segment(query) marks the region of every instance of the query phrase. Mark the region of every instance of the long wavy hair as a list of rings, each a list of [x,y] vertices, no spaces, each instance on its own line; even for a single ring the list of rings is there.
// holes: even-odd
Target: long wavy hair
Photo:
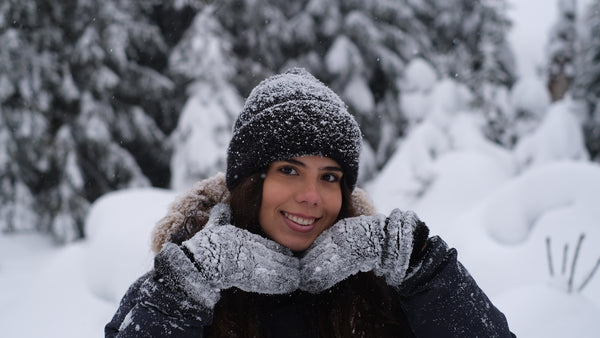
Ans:
[[[221,297],[214,310],[212,325],[205,328],[205,337],[271,337],[275,335],[268,330],[280,320],[272,310],[285,304],[290,304],[294,317],[302,322],[302,328],[312,337],[414,337],[394,292],[382,279],[370,272],[356,274],[339,283],[325,292],[316,294],[299,291],[286,295],[269,295],[250,293],[234,288],[221,291]],[[266,170],[253,174],[231,191],[228,201],[231,206],[234,225],[260,235],[264,235],[258,221],[258,217],[262,199],[262,188]],[[338,219],[357,216],[351,197],[351,191],[345,181],[341,180],[342,204]]]

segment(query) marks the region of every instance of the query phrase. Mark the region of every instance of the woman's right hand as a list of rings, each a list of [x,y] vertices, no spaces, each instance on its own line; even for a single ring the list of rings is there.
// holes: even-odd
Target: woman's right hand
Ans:
[[[155,269],[165,278],[176,284],[188,294],[206,298],[207,286],[217,292],[215,303],[218,298],[218,290],[236,287],[244,291],[268,294],[280,294],[289,293],[297,289],[299,284],[299,259],[293,256],[291,250],[275,242],[229,224],[231,219],[230,206],[218,203],[212,210],[209,220],[204,228],[180,246],[170,243],[166,244],[155,259]]]

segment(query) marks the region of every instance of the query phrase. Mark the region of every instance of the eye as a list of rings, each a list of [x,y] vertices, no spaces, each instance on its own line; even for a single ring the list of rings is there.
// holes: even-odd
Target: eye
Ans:
[[[296,175],[298,174],[296,170],[296,169],[291,166],[283,166],[279,168],[278,171],[286,175]]]
[[[339,182],[340,178],[340,176],[334,173],[327,173],[322,175],[322,179],[326,181],[327,182],[332,183]]]

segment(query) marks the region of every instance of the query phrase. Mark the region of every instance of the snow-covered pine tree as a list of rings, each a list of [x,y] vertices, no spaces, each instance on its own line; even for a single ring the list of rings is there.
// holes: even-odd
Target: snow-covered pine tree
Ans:
[[[479,34],[480,40],[476,57],[479,61],[481,66],[474,75],[475,81],[470,84],[479,98],[475,105],[480,106],[485,116],[486,125],[484,131],[488,138],[498,143],[509,147],[513,145],[516,140],[512,139],[510,133],[512,126],[506,124],[513,122],[510,117],[514,114],[513,109],[508,101],[509,91],[516,82],[516,62],[506,37],[511,24],[507,17],[507,3],[503,0],[489,0],[476,3],[481,7],[479,26],[470,34]]]
[[[425,0],[412,2],[418,19],[426,28],[426,33],[431,41],[431,50],[425,55],[443,76],[450,77],[468,86],[475,94],[474,106],[484,112],[487,123],[486,133],[490,139],[502,144],[503,135],[510,112],[506,111],[506,93],[515,81],[515,61],[506,37],[511,24],[507,15],[507,2],[503,0],[486,0],[482,1],[462,0]]]
[[[51,18],[44,18],[39,15],[37,4],[31,1],[18,2],[12,1],[3,3],[0,7],[0,42],[3,46],[0,50],[0,139],[2,155],[0,162],[0,203],[1,207],[0,228],[5,231],[25,230],[50,230],[51,223],[48,216],[50,207],[40,203],[40,197],[57,181],[56,166],[54,162],[51,132],[56,129],[56,118],[64,112],[60,106],[54,107],[54,89],[60,87],[61,69],[58,55],[51,52],[51,48],[61,44],[62,32],[51,23]]]
[[[507,12],[508,8],[508,3],[504,0],[474,1],[474,13],[479,12],[477,24],[471,28],[469,35],[474,35],[480,38],[475,48],[474,59],[477,60],[476,65],[480,65],[480,67],[474,67],[475,71],[475,80],[474,85],[487,85],[500,86],[506,88],[510,88],[515,83],[516,77],[516,62],[507,38],[511,25]],[[464,83],[469,85],[469,81]]]
[[[570,88],[575,76],[575,62],[577,41],[576,20],[576,0],[558,0],[558,19],[551,29],[547,49],[548,59],[548,87],[553,101],[561,100]]]
[[[360,124],[368,144],[375,150],[376,166],[381,167],[387,161],[395,149],[397,138],[402,135],[406,126],[406,120],[399,102],[399,81],[407,63],[418,51],[425,50],[429,42],[427,36],[418,34],[420,25],[415,19],[414,14],[405,1],[395,1],[376,0],[374,1],[357,1],[345,2],[340,6],[341,24],[338,30],[332,38],[332,42],[325,55],[325,70],[330,76],[332,86],[347,103]],[[323,21],[327,19],[313,10],[313,14]]]
[[[175,44],[190,21],[183,8],[179,9],[157,1],[143,1],[111,0],[99,2],[91,0],[68,0],[56,2],[25,0],[3,2],[0,9],[0,91],[0,202],[2,213],[0,229],[6,231],[33,229],[51,234],[61,243],[83,236],[83,221],[89,204],[105,192],[126,187],[149,185],[167,186],[169,180],[170,150],[165,136],[174,129],[185,93],[167,75],[167,59],[170,45]],[[163,12],[168,17],[178,17],[177,24],[164,23]]]
[[[587,114],[584,117],[584,134],[586,145],[592,159],[596,161],[600,162],[600,1],[594,0],[588,6],[584,12],[580,27],[581,57],[580,55],[573,91],[573,96],[577,99],[585,101]]]
[[[441,73],[454,78],[472,88],[476,93],[480,93],[481,88],[484,83],[492,83],[509,87],[515,82],[515,62],[506,37],[511,24],[507,16],[507,4],[505,0],[486,0],[482,1],[462,0],[425,0],[421,2],[415,2],[415,12],[418,18],[427,29],[427,35],[431,40],[431,57]]]
[[[170,140],[173,146],[173,155],[171,159],[171,188],[177,190],[187,189],[195,182],[213,175],[218,171],[224,172],[226,168],[226,151],[231,135],[233,122],[242,107],[242,99],[230,81],[234,73],[234,64],[232,60],[230,38],[220,24],[214,17],[215,6],[205,6],[197,15],[179,43],[174,47],[169,60],[170,73],[189,82],[187,89],[189,97],[182,111],[176,128],[170,136]]]

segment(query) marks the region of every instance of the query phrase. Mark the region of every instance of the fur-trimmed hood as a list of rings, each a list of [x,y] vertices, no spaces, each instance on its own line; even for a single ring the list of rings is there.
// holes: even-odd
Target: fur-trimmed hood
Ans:
[[[229,196],[229,192],[225,182],[225,176],[222,172],[214,176],[196,183],[187,191],[176,198],[174,202],[169,206],[167,214],[157,222],[151,236],[151,248],[156,254],[160,251],[163,245],[168,242],[175,242],[180,241],[183,236],[182,233],[187,233],[199,230],[196,225],[201,224],[200,228],[205,224],[208,219],[210,211],[215,204],[226,201]],[[367,193],[363,190],[357,187],[352,194],[352,202],[356,211],[360,215],[372,215],[377,212]],[[195,224],[190,224],[186,220],[186,216],[195,216]]]

